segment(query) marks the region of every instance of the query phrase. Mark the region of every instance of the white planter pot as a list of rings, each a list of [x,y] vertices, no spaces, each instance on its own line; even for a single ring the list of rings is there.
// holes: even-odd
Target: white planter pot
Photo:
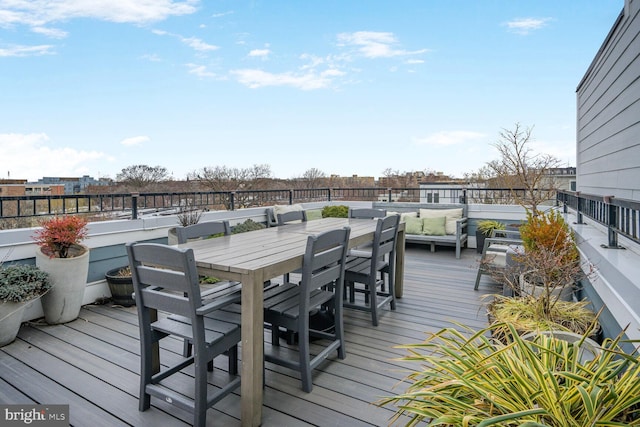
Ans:
[[[177,245],[178,243],[178,241],[176,229],[177,228],[173,227],[168,230],[168,245],[173,246]]]
[[[22,322],[23,315],[27,302],[16,303],[14,302],[5,302],[0,304],[0,347],[7,345],[14,341],[19,331],[20,326]]]
[[[532,296],[537,298],[545,293],[545,287],[536,284],[527,280],[527,273],[521,273],[519,279],[522,294]],[[571,301],[573,290],[573,284],[569,284],[563,287],[557,287],[550,290],[550,298],[553,300],[557,299],[561,301]]]
[[[52,284],[51,290],[42,296],[41,300],[46,322],[50,324],[57,324],[69,322],[77,318],[80,311],[86,286],[89,264],[89,250],[86,246],[76,245],[84,249],[84,253],[70,258],[50,258],[42,252],[40,248],[36,251],[36,266],[49,273]]]

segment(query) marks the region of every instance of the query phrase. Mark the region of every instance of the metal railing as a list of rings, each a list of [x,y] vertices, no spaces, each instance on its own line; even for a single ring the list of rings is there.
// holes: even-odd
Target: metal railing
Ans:
[[[81,214],[111,218],[135,218],[147,214],[173,214],[192,209],[217,210],[233,210],[250,207],[311,202],[336,201],[393,201],[435,203],[466,203],[466,194],[464,189],[439,188],[321,188],[315,189],[263,190],[234,191],[224,192],[171,192],[53,195],[36,195],[0,197],[0,219],[10,219],[69,214]]]
[[[606,227],[608,231],[608,244],[603,246],[610,248],[621,248],[618,242],[618,236],[621,235],[631,240],[636,244],[640,244],[640,238],[639,234],[640,226],[640,202],[624,199],[615,198],[614,196],[598,196],[567,191],[558,191],[557,196],[558,202],[562,203],[566,213],[569,207],[576,212],[577,222],[580,224],[584,223],[583,218],[585,216]]]

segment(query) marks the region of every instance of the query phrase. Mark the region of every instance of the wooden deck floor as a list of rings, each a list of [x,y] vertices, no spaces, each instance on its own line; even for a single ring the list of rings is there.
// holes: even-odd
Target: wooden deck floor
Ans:
[[[409,365],[391,359],[404,355],[404,351],[392,346],[422,341],[425,332],[432,332],[459,322],[478,328],[486,326],[486,316],[482,304],[482,295],[499,291],[488,278],[483,277],[479,292],[472,291],[478,259],[474,249],[464,250],[461,260],[456,260],[452,249],[440,248],[433,254],[423,246],[407,246],[404,297],[398,301],[396,312],[385,311],[378,327],[372,327],[368,313],[346,310],[346,359],[327,362],[314,372],[312,393],[301,392],[299,377],[292,371],[267,363],[263,426],[332,426],[387,425],[394,409],[372,405],[379,397],[401,392],[405,387],[400,383]],[[135,309],[107,305],[87,305],[82,311],[79,319],[64,325],[50,326],[38,324],[23,325],[17,341],[0,349],[0,403],[70,404],[70,423],[75,426],[168,426],[188,424],[188,415],[161,401],[152,398],[152,409],[142,413],[138,411],[139,342]],[[208,412],[208,426],[239,426],[240,400],[238,393],[225,398]],[[212,381],[226,377],[226,358],[218,359]],[[175,388],[187,392],[192,383],[186,371],[181,378],[175,379]],[[182,343],[176,340],[161,350],[179,356]]]

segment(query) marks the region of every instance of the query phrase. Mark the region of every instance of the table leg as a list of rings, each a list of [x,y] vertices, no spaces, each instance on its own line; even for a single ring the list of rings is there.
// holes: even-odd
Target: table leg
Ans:
[[[395,285],[395,294],[396,298],[402,298],[403,294],[403,281],[404,273],[405,251],[405,233],[404,228],[398,230],[398,235],[396,241],[396,247],[395,252],[396,256],[395,271],[395,277],[394,281]]]
[[[241,421],[243,426],[260,426],[262,419],[263,387],[263,343],[264,339],[263,324],[263,275],[260,271],[242,275],[241,327],[242,331],[242,358],[241,381]]]

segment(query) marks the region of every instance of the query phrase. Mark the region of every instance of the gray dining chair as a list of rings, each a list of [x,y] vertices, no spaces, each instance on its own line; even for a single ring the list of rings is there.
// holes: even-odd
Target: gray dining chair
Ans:
[[[302,279],[300,283],[287,283],[264,292],[264,320],[271,331],[273,350],[279,348],[279,332],[281,327],[298,334],[298,347],[297,358],[289,351],[265,353],[265,360],[299,371],[301,375],[302,388],[306,393],[312,390],[312,371],[335,350],[339,359],[345,359],[345,351],[343,325],[343,285],[345,264],[350,232],[350,228],[346,227],[342,229],[328,231],[308,238],[302,266]],[[310,314],[321,308],[328,310],[333,315],[334,331],[313,329],[309,324]],[[309,337],[318,337],[324,339],[317,344],[328,342],[324,348],[313,357],[310,352]]]
[[[183,244],[189,241],[211,238],[221,235],[231,235],[231,228],[229,223],[226,219],[221,221],[208,221],[185,226],[176,227],[176,233],[178,244]],[[241,298],[241,283],[236,281],[218,281],[210,288],[201,290],[203,299],[226,297],[231,295],[235,297],[235,302],[240,302]],[[192,348],[189,341],[185,340],[183,352],[183,356],[190,356]]]
[[[346,262],[345,279],[345,293],[349,295],[344,302],[344,307],[371,312],[373,326],[377,326],[379,321],[379,311],[388,303],[391,310],[395,310],[395,251],[400,215],[391,215],[384,218],[378,218],[372,246],[371,256],[362,257],[356,256],[349,256]],[[356,293],[362,293],[364,301],[356,300]]]
[[[176,227],[176,232],[178,244],[183,244],[190,240],[208,238],[217,235],[231,235],[231,228],[228,220],[224,220],[222,221],[207,221],[186,226]]]
[[[349,218],[362,219],[372,219],[383,218],[387,215],[387,211],[385,209],[369,208],[349,208],[348,214]],[[349,256],[371,257],[372,247],[372,243],[366,243],[355,248],[350,249]]]
[[[237,388],[240,384],[237,359],[237,346],[241,339],[240,324],[210,317],[233,301],[227,298],[214,298],[203,302],[193,250],[152,243],[128,243],[126,247],[131,267],[139,323],[141,352],[139,411],[149,410],[151,396],[160,399],[192,414],[194,426],[205,426],[207,409]],[[226,352],[229,359],[229,377],[216,389],[208,387],[208,371],[213,369],[212,359]],[[175,337],[189,341],[194,347],[194,355],[181,358],[164,350],[160,350],[160,341],[168,337]],[[186,373],[185,378],[193,377],[194,389],[185,393],[177,391],[171,376],[194,364],[193,369]]]
[[[277,213],[277,220],[278,226],[284,225],[290,223],[306,222],[307,218],[306,211],[302,210],[297,211],[291,211],[283,213]]]
[[[369,208],[349,208],[348,216],[351,218],[369,219],[384,218],[387,213],[385,209]]]
[[[522,253],[522,247],[523,243],[520,234],[518,230],[496,230],[492,231],[491,237],[485,239],[474,286],[474,290],[478,290],[482,275],[488,274],[496,278],[502,282],[504,294],[512,293],[513,287],[508,284],[515,284],[521,268],[516,258],[518,253]]]

